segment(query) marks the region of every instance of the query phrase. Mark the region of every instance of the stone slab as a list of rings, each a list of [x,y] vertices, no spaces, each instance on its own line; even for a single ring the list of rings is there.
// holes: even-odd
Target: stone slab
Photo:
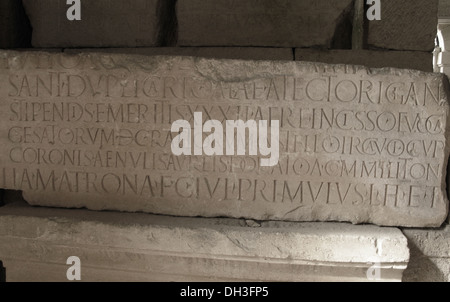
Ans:
[[[447,79],[444,75],[397,69],[368,69],[361,66],[298,62],[219,60],[185,57],[167,57],[86,53],[74,55],[31,52],[5,52],[0,53],[0,120],[4,122],[0,132],[0,188],[23,190],[26,201],[37,206],[84,207],[95,210],[139,211],[180,216],[233,217],[260,220],[315,221],[344,221],[396,226],[441,226],[448,212],[445,178],[449,149],[447,141],[448,115]],[[255,155],[193,155],[175,155],[170,145],[178,133],[171,133],[171,125],[181,118],[192,127],[196,113],[203,116],[196,129],[208,120],[217,120],[219,125],[225,124],[225,120],[246,122],[259,120],[278,121],[280,126],[278,141],[275,132],[273,146],[279,146],[279,153],[271,152],[273,163],[263,166],[268,157],[257,150]]]
[[[153,56],[158,55],[183,56],[188,56],[208,58],[225,59],[258,60],[284,60],[291,61],[295,58],[291,48],[269,48],[247,47],[153,47],[151,48],[108,48],[74,49],[68,48],[63,51],[67,53],[72,54],[91,52],[131,54],[149,55]]]
[[[402,231],[408,239],[408,243],[411,253],[411,259],[407,269],[404,274],[404,281],[409,282],[415,282],[419,281],[424,282],[450,282],[450,227],[448,224],[439,229],[402,229]]]
[[[301,61],[320,62],[330,64],[340,64],[363,65],[372,68],[395,67],[393,68],[413,69],[428,72],[433,72],[433,55],[431,52],[409,51],[385,51],[363,50],[318,50],[297,48],[295,51],[295,56],[296,60]]]
[[[352,0],[310,0],[306,1],[284,0],[238,0],[177,0],[178,35],[178,45],[183,46],[258,46],[291,47],[330,46],[337,27],[342,19],[352,7]]]
[[[380,268],[379,281],[400,281],[409,259],[409,253],[406,239],[399,229],[334,223],[251,222],[241,219],[182,218],[136,213],[102,212],[31,207],[23,203],[14,203],[0,208],[0,258],[6,269],[6,281],[66,281],[67,257],[75,255],[81,259],[81,281],[340,281],[377,281],[367,278],[367,270],[375,264]]]
[[[375,21],[368,21],[368,26],[367,41],[369,46],[378,48],[402,50],[432,51],[435,46],[434,42],[437,34],[438,14],[438,0],[423,1],[421,0],[411,0],[407,1],[401,0],[381,0],[381,20]]]
[[[119,0],[111,1],[107,0],[81,1],[81,20],[68,21],[66,14],[69,7],[65,1],[55,0],[22,0],[33,29],[32,40],[33,47],[123,47],[154,46],[157,42],[157,0]]]

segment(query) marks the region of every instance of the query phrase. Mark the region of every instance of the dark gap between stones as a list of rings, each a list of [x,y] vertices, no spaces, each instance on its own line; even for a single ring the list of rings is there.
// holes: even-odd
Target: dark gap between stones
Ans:
[[[4,262],[0,261],[0,282],[6,282],[6,269],[3,265],[3,263]]]
[[[21,1],[15,0],[2,0],[0,3],[0,48],[8,49],[13,48],[31,48],[32,28]]]
[[[157,16],[158,20],[157,33],[157,46],[162,47],[176,46],[178,37],[178,25],[176,13],[176,6],[177,0],[159,0],[157,6]]]

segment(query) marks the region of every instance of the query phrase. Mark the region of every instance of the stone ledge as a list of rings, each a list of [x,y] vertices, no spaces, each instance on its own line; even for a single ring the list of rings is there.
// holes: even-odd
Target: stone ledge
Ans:
[[[134,213],[101,212],[33,207],[18,201],[0,208],[0,258],[6,268],[7,281],[65,281],[67,268],[66,261],[69,256],[78,256],[81,260],[83,281],[298,281],[368,281],[366,271],[375,263],[381,267],[381,281],[400,281],[409,259],[409,252],[406,239],[399,229],[364,225],[357,226],[341,223],[307,223],[261,222],[232,219],[183,218]]]

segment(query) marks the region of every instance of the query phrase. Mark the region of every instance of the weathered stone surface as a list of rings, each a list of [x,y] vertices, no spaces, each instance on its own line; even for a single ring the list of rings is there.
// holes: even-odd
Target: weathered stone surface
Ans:
[[[81,20],[69,21],[66,16],[67,11],[70,6],[64,1],[54,0],[22,0],[33,28],[32,43],[34,47],[119,47],[154,46],[157,41],[157,0],[118,0],[112,1],[106,0],[82,1],[81,14]]]
[[[151,55],[190,56],[198,57],[224,59],[260,60],[285,60],[292,61],[294,58],[293,52],[291,48],[268,48],[246,47],[154,47],[150,48],[113,48],[81,49],[65,49],[64,52],[71,54],[75,54],[83,52],[97,52],[130,54]]]
[[[443,228],[434,230],[428,229],[403,229],[402,231],[408,239],[408,243],[411,253],[411,259],[407,269],[404,274],[404,281],[409,282],[415,282],[419,281],[424,282],[450,282],[450,226],[446,224]]]
[[[437,34],[438,4],[438,0],[423,1],[421,0],[381,0],[381,20],[368,22],[368,44],[373,47],[389,49],[427,51],[432,51],[435,45],[434,42]]]
[[[430,52],[408,51],[384,51],[362,50],[325,50],[305,49],[297,48],[295,51],[295,59],[299,61],[321,62],[331,64],[340,64],[363,65],[372,68],[377,68],[390,67],[419,70],[429,72],[433,72],[433,54]]]
[[[373,265],[380,268],[380,281],[400,281],[409,259],[407,241],[399,229],[370,226],[357,226],[339,223],[309,223],[261,222],[259,227],[251,227],[245,220],[227,219],[182,218],[136,213],[99,212],[70,209],[32,208],[26,205],[12,204],[0,208],[0,256],[6,268],[6,281],[66,281],[67,257],[75,255],[80,258],[82,268],[81,275],[82,281],[339,281],[375,281],[368,271]]]
[[[289,47],[330,46],[337,27],[342,18],[352,7],[352,0],[310,0],[306,1],[284,0],[237,0],[177,0],[178,36],[178,45],[185,46],[264,46]]]
[[[449,151],[446,137],[448,124],[447,84],[445,75],[398,69],[367,69],[361,66],[327,65],[319,63],[218,60],[183,57],[160,57],[112,54],[81,54],[74,56],[63,54],[2,52],[0,56],[0,100],[0,119],[3,123],[0,132],[0,187],[22,191],[27,201],[39,205],[137,211],[183,216],[238,217],[261,220],[324,221],[345,221],[404,226],[438,226],[447,218],[448,204],[445,189],[445,174]],[[182,119],[193,126],[195,112],[201,113],[203,121],[212,120],[225,124],[225,120],[262,120],[279,121],[279,157],[274,166],[263,166],[263,159],[270,157],[258,152],[254,155],[189,155],[175,156],[171,149],[172,140],[179,134],[170,132],[173,122]]]

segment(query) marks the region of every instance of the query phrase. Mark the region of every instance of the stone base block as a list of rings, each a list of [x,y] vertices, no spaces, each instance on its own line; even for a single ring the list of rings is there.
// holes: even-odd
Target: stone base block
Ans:
[[[136,213],[97,212],[85,210],[75,210],[32,207],[22,202],[15,202],[0,208],[0,259],[6,269],[6,281],[66,281],[66,273],[69,267],[66,263],[68,257],[77,256],[81,260],[81,281],[370,281],[374,280],[391,281],[400,281],[409,259],[406,237],[397,229],[364,225],[357,226],[341,223],[305,223],[261,222],[233,219],[180,218]]]

